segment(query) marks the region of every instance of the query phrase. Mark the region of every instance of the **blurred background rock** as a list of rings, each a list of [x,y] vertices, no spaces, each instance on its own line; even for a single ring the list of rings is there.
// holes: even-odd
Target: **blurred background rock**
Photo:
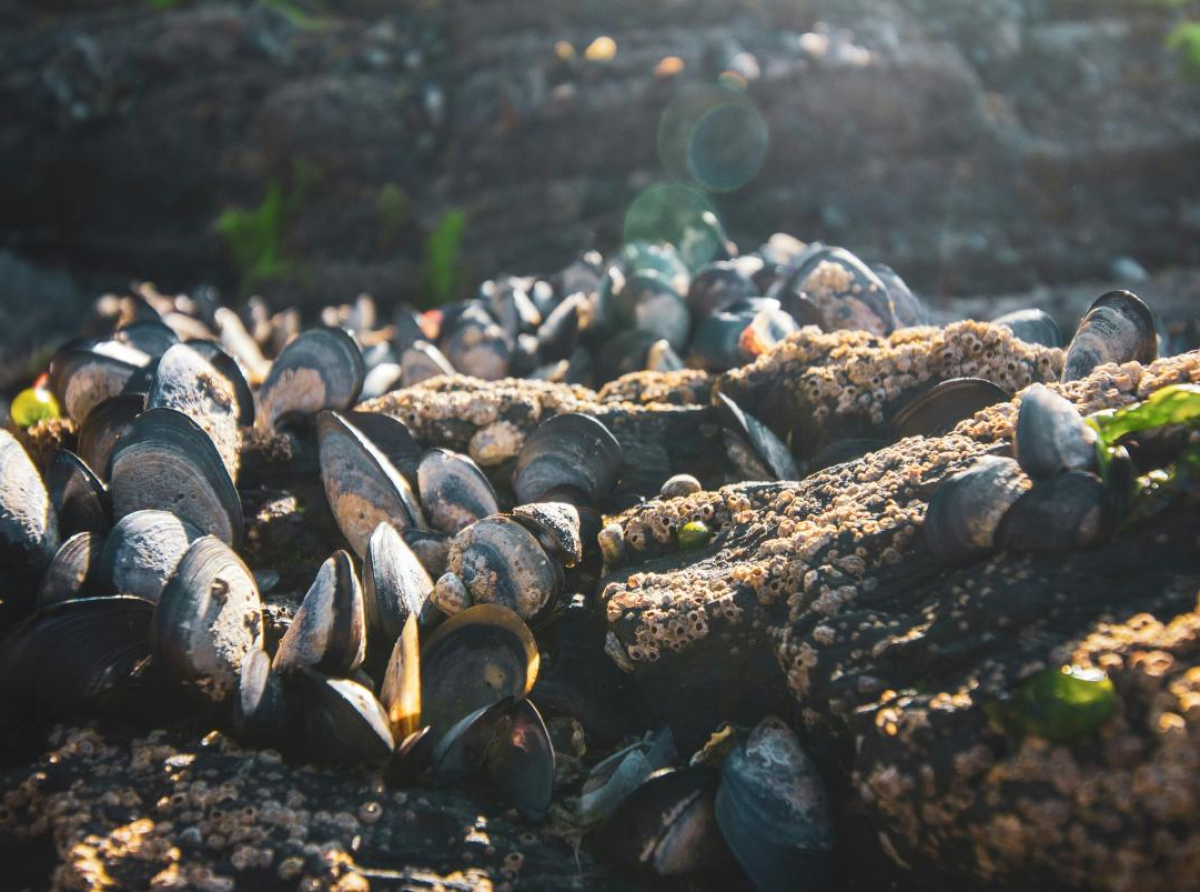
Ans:
[[[1115,281],[1186,312],[1198,291],[1188,266],[1200,265],[1200,82],[1189,75],[1189,45],[1178,36],[1188,8],[1163,0],[617,0],[495,0],[207,2],[203,0],[0,0],[0,339],[6,388],[25,371],[41,345],[76,329],[85,300],[143,277],[173,291],[213,283],[224,291],[312,307],[370,291],[381,302],[444,300],[488,274],[556,270],[585,248],[616,249],[631,202],[654,183],[683,179],[714,203],[734,241],[751,247],[775,231],[846,245],[863,257],[889,263],[930,301],[973,295],[962,307],[987,307],[989,296],[1035,290],[1042,304],[1100,293],[1079,283]]]

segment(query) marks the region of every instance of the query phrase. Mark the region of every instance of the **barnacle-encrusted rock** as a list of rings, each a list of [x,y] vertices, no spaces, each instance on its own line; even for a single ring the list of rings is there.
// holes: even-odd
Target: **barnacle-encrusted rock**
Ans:
[[[1200,833],[1193,822],[1174,820],[1200,800],[1200,706],[1192,707],[1191,676],[1200,676],[1195,598],[1200,581],[1200,548],[1195,511],[1121,533],[1113,547],[1100,551],[998,557],[964,570],[948,570],[932,559],[921,536],[925,509],[938,484],[987,453],[1008,454],[1019,400],[988,408],[943,437],[909,439],[794,483],[749,483],[635,507],[617,519],[626,546],[619,566],[609,568],[603,595],[619,661],[631,666],[647,707],[689,742],[703,737],[717,720],[787,708],[789,698],[827,774],[851,788],[841,817],[866,812],[873,838],[898,865],[934,865],[1001,885],[1053,881],[1112,890],[1190,888],[1200,882]],[[824,424],[885,414],[893,378],[1007,374],[1012,389],[1055,376],[1062,353],[1021,344],[985,326],[965,323],[940,331],[901,332],[887,340],[854,334],[797,336],[754,365],[724,377],[721,387],[821,412]],[[1118,713],[1094,741],[1068,746],[1007,737],[989,725],[981,704],[1008,695],[1029,672],[1073,662],[1109,669],[1117,686]],[[1103,366],[1082,381],[1052,386],[1085,413],[1134,403],[1167,384],[1200,380],[1200,354],[1190,353],[1150,365]],[[716,534],[700,552],[680,552],[674,537],[692,519],[705,520]],[[863,375],[881,378],[882,397],[859,384],[859,396],[844,401],[836,394]],[[995,352],[987,367],[968,368],[962,348]]]
[[[58,727],[39,764],[0,772],[0,832],[10,853],[49,837],[54,848],[52,884],[55,889],[294,889],[357,892],[408,889],[631,889],[567,844],[488,811],[469,791],[417,788],[395,792],[371,777],[342,775],[308,766],[285,764],[276,752],[243,750],[218,733],[154,731],[140,736],[116,728]],[[30,887],[47,887],[44,876]]]
[[[696,369],[683,369],[676,371],[641,371],[628,374],[607,383],[598,392],[598,400],[605,403],[633,403],[645,405],[661,404],[684,405],[708,405],[711,401],[713,377],[710,373]]]

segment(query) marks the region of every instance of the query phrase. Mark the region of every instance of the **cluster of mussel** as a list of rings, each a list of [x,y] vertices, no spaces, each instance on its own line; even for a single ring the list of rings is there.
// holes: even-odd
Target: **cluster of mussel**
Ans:
[[[1020,552],[1093,548],[1106,542],[1130,497],[1138,471],[1124,446],[1104,462],[1103,475],[1097,434],[1069,401],[1042,385],[1033,385],[1021,397],[1011,455],[989,455],[947,480],[931,499],[925,522],[925,539],[935,555],[949,564],[965,564],[999,550]],[[1133,294],[1121,291],[1102,295],[1086,314],[1066,353],[1062,381],[1076,380],[1104,362],[1152,361],[1158,354],[1157,335],[1151,310]]]

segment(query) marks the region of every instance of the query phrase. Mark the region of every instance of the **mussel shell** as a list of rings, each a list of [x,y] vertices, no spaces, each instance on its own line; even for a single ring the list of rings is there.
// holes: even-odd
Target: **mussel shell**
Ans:
[[[427,639],[421,649],[421,700],[424,723],[430,726],[435,744],[459,720],[478,709],[497,703],[507,697],[522,699],[530,692],[536,680],[540,658],[534,638],[527,625],[512,611],[495,604],[483,604],[470,607],[443,622]]]
[[[188,416],[171,408],[150,409],[134,420],[113,451],[109,491],[114,519],[142,509],[166,509],[236,548],[240,544],[243,533],[243,519],[240,498],[222,457],[206,433]]]
[[[458,372],[485,380],[498,380],[508,376],[513,345],[512,341],[505,331],[487,316],[486,321],[465,315],[457,320],[449,337],[442,340],[442,347],[447,359]]]
[[[331,675],[348,676],[363,664],[366,650],[366,622],[363,592],[350,557],[345,551],[339,550],[323,563],[278,646],[273,663],[273,670],[284,673],[306,666]]]
[[[715,802],[720,773],[707,765],[681,769],[664,769],[654,774],[622,802],[594,838],[594,850],[599,858],[619,866],[643,870],[662,877],[683,876],[719,866],[729,857],[715,819]]]
[[[574,567],[583,558],[583,543],[581,537],[581,524],[580,511],[576,506],[561,502],[542,502],[514,507],[511,517],[537,537],[539,543],[548,555],[558,560],[566,567]]]
[[[32,700],[59,710],[119,707],[137,699],[140,692],[151,684],[147,671],[149,660],[149,630],[155,607],[151,601],[122,594],[114,597],[74,599],[45,607],[8,630],[0,640],[0,690],[17,697]]]
[[[1036,308],[1029,308],[1005,314],[993,320],[991,324],[1007,327],[1016,338],[1025,342],[1055,348],[1064,347],[1064,340],[1061,330],[1053,317],[1043,310]]]
[[[251,652],[262,648],[263,625],[261,601],[253,575],[234,551],[217,537],[205,536],[193,542],[162,592],[151,629],[152,653],[165,678],[214,702],[222,702],[237,690],[243,662]]]
[[[563,586],[562,567],[550,559],[533,534],[512,519],[501,515],[493,515],[467,527],[452,542],[448,568],[459,576],[475,604],[494,603],[514,610],[524,619],[532,619],[556,599]]]
[[[202,340],[189,340],[186,344],[209,362],[230,384],[233,388],[237,405],[237,423],[244,427],[253,425],[255,418],[255,404],[254,397],[241,365],[228,353],[212,341]]]
[[[100,557],[104,543],[104,537],[90,532],[80,532],[65,540],[43,575],[35,601],[35,607],[40,608],[64,601],[85,596],[102,594],[104,586],[100,566]]]
[[[1113,527],[1111,501],[1103,483],[1096,475],[1079,470],[1071,470],[1048,479],[1038,481],[1008,509],[996,532],[996,543],[1001,549],[1015,551],[1079,550],[1097,547],[1107,541]]]
[[[826,330],[857,329],[880,335],[890,334],[897,326],[895,311],[886,286],[876,273],[849,251],[836,247],[822,247],[809,254],[786,284],[785,289],[806,293],[820,310]]]
[[[743,360],[741,335],[754,319],[756,313],[747,309],[736,309],[731,308],[714,313],[700,322],[688,346],[689,364],[713,371],[722,371],[740,365]]]
[[[436,346],[422,340],[418,340],[404,350],[401,355],[402,381],[405,387],[415,385],[434,377],[454,375],[456,372],[454,367]]]
[[[345,418],[359,430],[392,464],[408,481],[416,480],[418,467],[425,450],[407,425],[396,417],[376,412],[365,412],[353,411],[346,414]]]
[[[114,331],[113,340],[127,345],[153,358],[162,356],[173,346],[179,343],[179,335],[163,321],[146,319],[133,322]]]
[[[611,491],[621,471],[623,460],[621,446],[607,427],[593,417],[575,412],[556,416],[542,423],[527,439],[518,456],[513,473],[513,489],[518,502],[524,504],[542,500],[552,493],[567,490],[577,492],[584,505],[598,505]]]
[[[913,398],[895,414],[892,424],[894,434],[897,439],[913,436],[933,437],[943,435],[954,429],[957,424],[987,407],[1010,399],[1010,395],[996,384],[981,378],[957,378],[940,382],[929,390]]]
[[[551,311],[537,331],[538,347],[538,358],[544,363],[566,358],[576,347],[584,322],[590,315],[590,303],[583,294],[573,294],[561,302]]]
[[[371,365],[365,376],[362,391],[360,396],[363,401],[377,398],[401,387],[403,374],[401,366],[397,363],[389,361],[381,361]]]
[[[240,739],[257,746],[280,747],[290,744],[294,728],[300,718],[295,702],[281,675],[272,671],[270,655],[260,649],[251,649],[241,663],[237,696],[234,701],[234,728]]]
[[[884,284],[891,300],[898,328],[924,325],[928,323],[928,314],[919,300],[912,292],[904,281],[891,267],[881,263],[872,263],[870,268]]]
[[[265,359],[259,345],[246,329],[238,314],[229,308],[218,306],[213,312],[214,323],[218,332],[221,347],[239,362],[246,371],[250,383],[261,383],[268,375],[272,365]]]
[[[752,479],[785,480],[799,480],[801,475],[787,446],[765,425],[752,415],[746,412],[725,394],[716,390],[714,396],[726,441],[726,453],[744,475]],[[745,449],[748,444],[753,455],[747,455]]]
[[[432,751],[433,776],[435,783],[445,786],[458,783],[483,769],[487,760],[489,751],[498,732],[503,733],[503,727],[510,718],[514,705],[514,700],[511,696],[472,711],[456,722],[438,740]]]
[[[100,582],[112,591],[134,594],[153,602],[158,601],[165,586],[193,542],[202,536],[203,532],[182,518],[168,512],[155,510],[140,510],[122,517],[107,536],[99,559],[98,570]]]
[[[445,449],[435,448],[427,451],[419,466],[417,477],[421,503],[432,525],[453,536],[479,519],[498,512],[499,507],[494,489],[480,468],[470,458]]]
[[[49,372],[51,388],[63,409],[74,422],[80,423],[95,406],[107,399],[120,395],[135,372],[146,366],[150,358],[140,351],[122,344],[107,342],[88,344],[84,342],[72,342],[59,350],[51,360]]]
[[[59,523],[60,534],[67,537],[83,531],[105,533],[111,526],[108,494],[103,484],[81,458],[68,450],[59,450],[46,474],[46,486]]]
[[[794,889],[795,880],[820,861],[814,858],[832,850],[835,840],[834,828],[825,790],[815,763],[801,747],[795,734],[780,720],[770,715],[730,751],[722,766],[720,786],[716,794],[715,815],[723,837],[757,889],[773,892]]]
[[[668,727],[643,740],[613,754],[596,764],[580,792],[577,812],[584,823],[592,823],[607,818],[625,799],[642,785],[654,772],[666,767],[678,758],[674,748],[673,735]]]
[[[97,476],[104,480],[109,478],[112,452],[121,436],[126,432],[134,419],[145,410],[145,397],[135,394],[122,394],[99,403],[88,413],[80,426],[77,445],[80,457],[93,471]]]
[[[758,293],[757,287],[751,279],[743,273],[736,263],[728,261],[718,261],[708,265],[699,271],[691,281],[687,294],[687,303],[696,319],[704,319],[721,310],[728,305],[741,299],[751,297]]]
[[[318,419],[318,440],[323,483],[329,504],[344,536],[358,555],[364,556],[370,536],[381,522],[388,522],[400,529],[411,526],[425,528],[424,516],[408,482],[377,447],[366,436],[343,417],[333,412],[323,412]]]
[[[404,624],[401,632],[396,638],[380,685],[380,699],[386,711],[394,739],[403,741],[419,729],[421,715],[420,656],[416,614],[410,614]]]
[[[539,822],[547,816],[552,799],[555,771],[555,758],[553,745],[544,721],[533,703],[528,700],[521,700],[515,704],[512,714],[502,733],[493,738],[486,765],[492,783],[523,817],[530,821]]]
[[[429,601],[433,588],[433,580],[418,558],[395,529],[389,523],[380,523],[369,540],[363,568],[363,591],[369,643],[374,651],[376,641],[386,648],[399,637],[409,616],[415,616],[422,625],[430,625],[437,615]]]
[[[738,345],[742,360],[746,362],[752,361],[778,344],[787,336],[799,330],[799,326],[792,315],[781,309],[768,308],[758,312],[740,334]]]
[[[1158,337],[1154,314],[1144,302],[1128,291],[1113,291],[1103,295],[1096,300],[1082,320],[1067,350],[1061,380],[1065,382],[1085,377],[1097,366],[1106,363],[1122,363],[1134,361],[1144,364],[1152,363],[1158,356]]]
[[[302,333],[290,342],[275,360],[268,375],[259,392],[260,422],[274,427],[286,416],[293,414],[312,416],[323,410],[343,411],[354,404],[361,390],[365,374],[365,369],[361,353],[353,338],[340,328],[319,328]]]
[[[432,740],[429,726],[424,726],[397,743],[395,750],[385,769],[384,776],[388,783],[402,787],[407,787],[416,781],[432,763]]]
[[[233,385],[206,359],[188,345],[178,344],[169,349],[159,360],[150,385],[146,404],[148,409],[165,408],[177,410],[188,416],[207,434],[219,453],[231,478],[235,480],[239,465],[240,438],[238,428],[238,409]]]
[[[402,539],[414,553],[431,578],[436,578],[445,572],[452,538],[438,530],[407,528],[399,531]]]
[[[1049,478],[1068,470],[1092,471],[1097,467],[1097,434],[1082,418],[1072,403],[1038,383],[1026,391],[1022,397],[1014,434],[1014,453],[1023,470],[1035,479]]]
[[[305,741],[308,749],[317,758],[328,763],[381,763],[390,757],[395,746],[385,710],[369,689],[353,680],[328,678],[306,667],[297,672],[304,705]]]
[[[659,275],[640,272],[629,278],[616,300],[618,311],[627,319],[633,328],[652,333],[656,340],[665,339],[676,351],[685,348],[691,326],[691,317],[685,300]]]
[[[28,565],[34,567],[44,567],[51,561],[60,544],[58,523],[50,497],[34,464],[22,445],[7,431],[0,428],[0,562],[6,566]]]
[[[1007,457],[983,456],[970,468],[953,476],[944,482],[930,500],[924,524],[925,539],[932,552],[940,559],[952,565],[966,564],[987,555],[994,547],[996,531],[1005,513],[1030,487],[1029,478],[1024,475],[1016,461]]]
[[[511,280],[501,283],[493,283],[487,298],[489,313],[511,337],[515,337],[520,334],[534,332],[542,322],[542,316],[527,292],[520,286],[524,284]]]
[[[605,340],[601,349],[597,350],[594,357],[581,346],[571,356],[565,380],[569,383],[576,383],[584,379],[589,371],[593,371],[597,381],[604,382],[645,369],[650,348],[660,339],[652,332],[639,329],[629,329]]]

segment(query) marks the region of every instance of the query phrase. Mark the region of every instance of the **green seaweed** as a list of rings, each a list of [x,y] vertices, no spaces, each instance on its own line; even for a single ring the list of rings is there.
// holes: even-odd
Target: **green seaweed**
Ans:
[[[466,214],[460,209],[450,209],[444,213],[426,239],[422,276],[425,307],[441,305],[459,296],[465,287],[467,280],[467,274],[461,259],[462,245],[466,222]]]
[[[1037,672],[1023,681],[1011,699],[987,701],[984,705],[984,712],[992,722],[1004,730],[1021,735],[1032,734],[1057,743],[1072,743],[1092,736],[1116,712],[1116,693],[1112,681],[1102,673],[1071,666]]]
[[[1170,425],[1185,424],[1200,427],[1200,385],[1182,384],[1164,387],[1136,406],[1118,410],[1109,410],[1091,415],[1085,420],[1098,433],[1102,446],[1111,447],[1127,434],[1151,430]]]

